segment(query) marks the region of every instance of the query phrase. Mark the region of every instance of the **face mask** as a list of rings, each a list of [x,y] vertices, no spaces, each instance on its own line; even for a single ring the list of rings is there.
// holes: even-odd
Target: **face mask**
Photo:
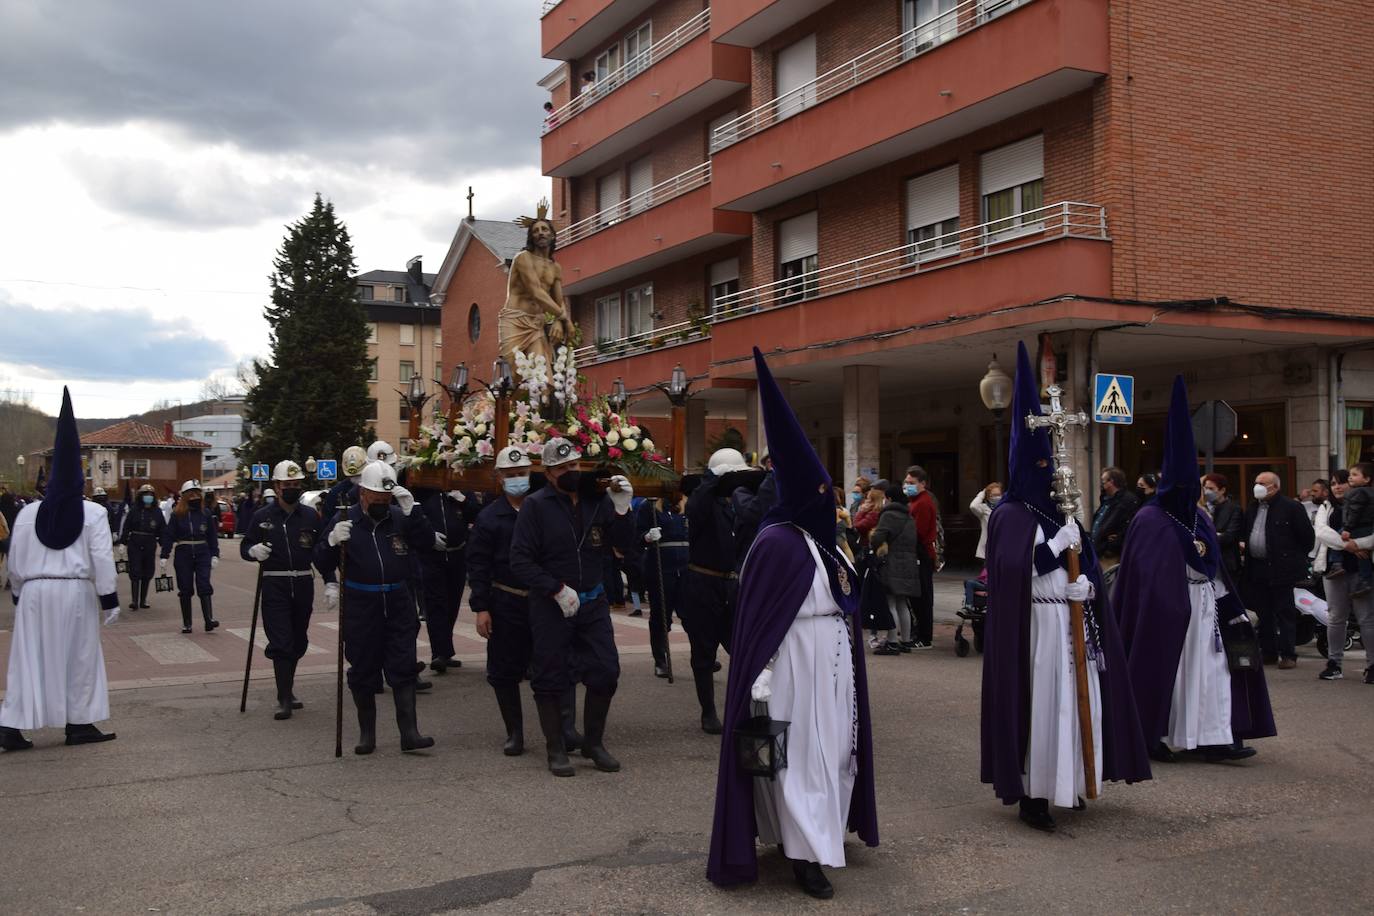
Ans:
[[[1207,490],[1204,493],[1205,502],[1210,505],[1215,503],[1220,499],[1220,495],[1219,491]]]
[[[520,497],[526,495],[530,488],[530,479],[527,475],[522,477],[512,477],[503,479],[502,484],[504,492],[510,496],[515,497]]]
[[[264,501],[266,505],[273,505],[276,501],[276,497],[266,497]]]
[[[1002,496],[996,496],[988,499],[987,504],[995,508],[1002,500]]]
[[[108,496],[98,496],[94,498],[95,502],[103,506],[107,504],[108,500]]]
[[[293,505],[297,503],[302,493],[298,490],[290,489],[283,489],[280,499],[288,505]]]
[[[142,498],[142,504],[146,506],[150,506],[154,504],[154,497],[151,495],[144,495]]]
[[[907,484],[903,486],[903,492],[906,496],[911,497],[918,495],[919,489],[917,485],[913,484]]]
[[[1149,497],[1149,493],[1146,489],[1138,487],[1136,491],[1141,500],[1145,500]]]
[[[375,521],[380,521],[384,519],[389,515],[390,507],[386,502],[371,503],[366,510],[369,517]]]
[[[580,485],[581,479],[581,471],[570,470],[565,472],[559,476],[556,482],[556,486],[562,491],[566,493],[573,493],[577,491]]]
[[[1253,491],[1254,497],[1258,500],[1264,500],[1268,495],[1268,489],[1264,485],[1254,484]]]
[[[188,502],[188,506],[191,511],[196,511],[200,509],[202,505],[202,499],[190,499]]]

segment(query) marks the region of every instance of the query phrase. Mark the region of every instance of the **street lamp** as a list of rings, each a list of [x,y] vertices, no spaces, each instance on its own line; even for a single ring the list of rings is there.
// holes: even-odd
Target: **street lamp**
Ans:
[[[23,454],[19,454],[16,459],[16,462],[19,469],[19,485],[22,489],[27,483],[25,470],[26,458]]]
[[[1000,475],[1003,466],[1002,449],[1003,434],[1002,430],[1003,414],[1011,401],[1012,379],[1000,368],[994,353],[986,374],[979,383],[980,396],[986,408],[993,412],[995,419],[995,455],[994,476]]]
[[[464,361],[454,368],[451,378],[448,384],[436,379],[436,383],[446,391],[450,398],[450,405],[446,420],[445,432],[451,434],[456,423],[461,406],[467,391],[469,380],[469,371]]]
[[[624,382],[622,377],[616,377],[612,386],[612,391],[608,399],[609,406],[618,413],[623,411],[628,403],[628,396]]]
[[[418,439],[421,414],[424,404],[429,400],[429,396],[425,391],[423,375],[415,374],[410,377],[407,392],[398,392],[406,401],[410,409],[408,437],[412,442]]]
[[[504,356],[498,356],[493,364],[492,375],[492,388],[501,396],[509,395],[514,388],[514,383],[510,365]]]
[[[317,469],[317,461],[312,455],[305,460],[304,469],[307,473],[313,476]]]
[[[493,445],[497,451],[505,447],[509,438],[510,409],[509,398],[515,387],[509,362],[503,355],[498,355],[492,366],[490,389],[495,398],[494,413]]]
[[[690,382],[680,362],[673,369],[668,383],[656,386],[666,394],[672,406],[671,414],[672,436],[672,464],[675,472],[682,474],[685,469],[686,435],[686,407],[690,394]]]
[[[672,371],[668,391],[670,400],[675,404],[681,401],[684,406],[690,384],[683,368],[679,362]]]

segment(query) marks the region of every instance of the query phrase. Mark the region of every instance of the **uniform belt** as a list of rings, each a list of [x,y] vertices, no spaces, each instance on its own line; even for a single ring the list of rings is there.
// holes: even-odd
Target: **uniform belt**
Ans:
[[[509,585],[499,582],[493,582],[492,587],[515,596],[524,597],[528,597],[529,593],[529,589],[519,589]]]
[[[656,543],[662,548],[685,548],[689,547],[689,542],[681,541],[677,541],[665,542],[661,541]]]
[[[604,583],[596,586],[592,589],[586,592],[580,591],[576,592],[581,603],[585,603],[590,602],[602,596],[605,592]]]
[[[698,565],[689,563],[687,568],[689,570],[713,577],[725,579],[738,579],[738,574],[734,572],[722,572]]]
[[[138,531],[136,530],[127,532],[128,536],[139,536],[155,538],[158,536],[151,532]]]
[[[197,546],[208,547],[209,545],[203,540],[179,540],[174,542],[174,546]]]
[[[313,575],[312,571],[308,569],[306,570],[263,570],[261,574],[265,577],[307,577]]]
[[[345,586],[352,589],[360,591],[376,593],[386,593],[400,590],[406,587],[405,583],[393,583],[371,584],[362,583],[351,580],[345,580]]]

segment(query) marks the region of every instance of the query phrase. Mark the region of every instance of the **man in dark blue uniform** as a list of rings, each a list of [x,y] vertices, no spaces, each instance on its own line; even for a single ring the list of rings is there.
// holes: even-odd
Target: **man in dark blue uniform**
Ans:
[[[320,502],[320,514],[323,525],[329,525],[339,508],[350,506],[357,502],[357,486],[367,461],[366,451],[360,446],[354,445],[344,450],[340,466],[343,477],[322,496]]]
[[[425,620],[431,651],[431,669],[440,675],[451,667],[461,667],[461,661],[454,658],[453,632],[467,577],[465,551],[469,535],[469,525],[476,517],[481,508],[476,500],[457,490],[433,492],[421,500],[420,505],[437,535],[435,549],[420,553],[419,569]]]
[[[148,590],[155,573],[157,553],[162,533],[166,525],[166,519],[158,505],[153,486],[144,483],[139,489],[133,504],[124,516],[118,541],[127,551],[128,574],[131,582],[131,602],[128,609],[148,608]]]
[[[649,625],[651,649],[655,663],[654,672],[656,677],[667,678],[668,634],[673,615],[681,617],[689,555],[689,529],[685,511],[687,497],[680,491],[674,491],[668,499],[648,499],[641,504],[637,516],[637,530],[646,546],[642,567],[651,606]]]
[[[533,689],[547,746],[549,770],[557,776],[574,776],[564,745],[560,699],[571,685],[570,664],[586,688],[582,752],[600,771],[617,772],[621,766],[602,745],[607,714],[618,683],[619,663],[604,583],[605,556],[612,548],[632,553],[636,534],[629,512],[633,491],[626,477],[612,476],[608,493],[602,495],[589,475],[585,485],[574,463],[582,456],[567,439],[554,438],[545,445],[542,455],[544,473],[551,485],[530,496],[519,511],[511,548],[511,570],[528,586],[533,649]]]
[[[303,707],[292,691],[296,667],[308,648],[308,628],[313,606],[313,576],[311,568],[321,527],[320,518],[314,510],[300,503],[305,475],[294,461],[281,461],[274,468],[273,478],[279,496],[277,504],[255,511],[241,543],[241,557],[261,564],[261,603],[263,627],[268,642],[265,654],[272,661],[277,689],[277,720],[290,719],[293,710]]]
[[[183,623],[182,634],[192,633],[191,616],[191,598],[199,595],[206,633],[214,630],[219,623],[213,618],[211,572],[219,563],[219,542],[217,517],[202,506],[202,491],[198,480],[187,480],[181,487],[180,496],[163,532],[159,570],[164,572],[167,559],[175,549],[174,566]]]
[[[392,689],[402,749],[408,752],[433,746],[433,738],[420,735],[416,722],[416,675],[414,648],[418,618],[407,587],[413,553],[433,548],[434,533],[423,513],[414,512],[414,496],[396,484],[395,471],[380,461],[366,465],[359,481],[359,503],[338,514],[329,524],[316,549],[316,564],[326,583],[326,608],[338,598],[336,572],[344,555],[344,598],[341,616],[345,656],[349,663],[348,682],[358,715],[361,736],[354,752],[363,756],[375,750],[376,694],[382,687],[383,676]]]

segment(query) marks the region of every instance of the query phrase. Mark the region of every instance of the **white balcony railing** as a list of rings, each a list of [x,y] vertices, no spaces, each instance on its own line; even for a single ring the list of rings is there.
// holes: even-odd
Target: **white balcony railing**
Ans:
[[[715,153],[764,130],[804,110],[841,94],[984,24],[1028,0],[966,0],[951,9],[932,18],[802,85],[716,128],[710,140],[710,152]]]
[[[543,133],[546,134],[592,105],[692,40],[708,31],[711,11],[707,8],[602,78],[581,88],[581,93],[567,103],[551,112],[545,118]]]
[[[560,247],[585,239],[626,219],[708,184],[711,178],[711,163],[707,161],[571,225],[563,232],[559,242]]]
[[[706,323],[712,324],[737,317],[912,276],[925,271],[958,265],[961,261],[996,255],[1063,238],[1108,240],[1105,206],[1066,201],[985,223],[730,294],[717,300]],[[687,321],[652,329],[635,335],[580,348],[577,353],[579,363],[593,363],[631,355],[681,340],[685,342],[703,333],[702,322]]]

